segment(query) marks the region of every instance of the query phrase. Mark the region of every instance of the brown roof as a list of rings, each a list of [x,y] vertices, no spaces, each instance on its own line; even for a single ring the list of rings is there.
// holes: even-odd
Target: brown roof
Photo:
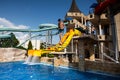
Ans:
[[[77,8],[76,1],[74,0],[72,0],[72,3],[70,8],[68,12],[80,12],[81,14],[81,12],[78,7]]]

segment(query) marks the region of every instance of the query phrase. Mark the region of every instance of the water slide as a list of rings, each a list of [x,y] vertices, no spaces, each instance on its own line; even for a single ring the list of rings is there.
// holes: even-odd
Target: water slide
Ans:
[[[28,50],[28,56],[39,56],[39,58],[42,54],[47,53],[55,52],[59,52],[66,48],[70,42],[73,36],[75,35],[79,35],[80,37],[81,33],[79,30],[76,29],[72,30],[74,29],[70,29],[69,32],[66,33],[63,37],[61,41],[63,43],[61,46],[59,43],[54,46],[50,47],[46,49],[36,50]]]

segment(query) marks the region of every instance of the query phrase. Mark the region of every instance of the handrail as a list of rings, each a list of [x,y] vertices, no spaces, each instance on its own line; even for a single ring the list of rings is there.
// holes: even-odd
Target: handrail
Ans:
[[[119,63],[119,61],[111,57],[105,53],[103,51],[103,56],[104,56],[111,60],[112,61],[117,62],[115,63]],[[113,53],[114,53],[116,52],[104,46],[102,46],[103,48],[108,50]]]
[[[109,56],[105,53],[103,53],[103,55],[112,61],[117,62],[115,63],[119,63],[120,62],[116,60]]]

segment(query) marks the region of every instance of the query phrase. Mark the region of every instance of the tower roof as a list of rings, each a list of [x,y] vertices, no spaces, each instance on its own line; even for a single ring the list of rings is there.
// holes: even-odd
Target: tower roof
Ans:
[[[81,12],[77,6],[76,1],[74,0],[72,0],[72,3],[70,8],[68,12]]]

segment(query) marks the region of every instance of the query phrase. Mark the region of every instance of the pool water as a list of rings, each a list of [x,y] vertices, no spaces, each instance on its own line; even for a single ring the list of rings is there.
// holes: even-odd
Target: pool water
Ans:
[[[83,72],[78,71],[73,69],[65,68],[55,67],[48,65],[41,64],[35,65],[31,65],[23,64],[23,62],[9,62],[5,63],[0,63],[0,80],[120,80],[120,77],[107,76],[98,74]]]

